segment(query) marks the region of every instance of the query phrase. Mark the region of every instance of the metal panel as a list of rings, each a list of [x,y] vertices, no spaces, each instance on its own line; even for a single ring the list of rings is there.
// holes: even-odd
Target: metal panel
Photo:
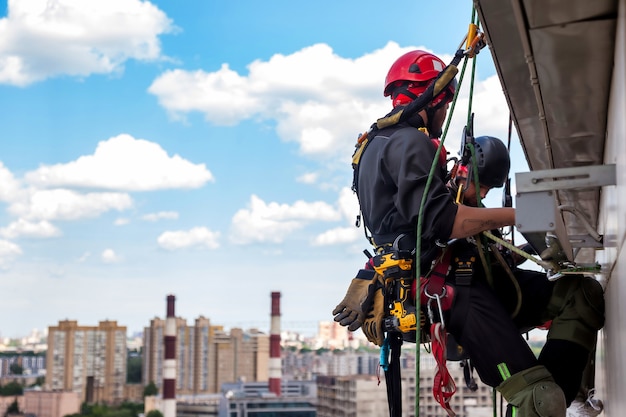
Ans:
[[[618,0],[599,0],[591,2],[584,0],[474,0],[475,5],[510,109],[529,166],[532,171],[603,164],[607,115],[615,42]],[[575,206],[595,228],[597,224],[600,190],[571,189],[556,192],[557,205]],[[576,216],[566,215],[564,220],[568,235],[586,234],[585,228]],[[595,256],[593,251],[581,250],[576,257],[578,262],[591,262]]]

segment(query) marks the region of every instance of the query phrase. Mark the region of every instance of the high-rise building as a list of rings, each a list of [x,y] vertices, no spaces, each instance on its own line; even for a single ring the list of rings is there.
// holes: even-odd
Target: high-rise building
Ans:
[[[177,367],[176,372],[176,395],[186,395],[219,393],[223,383],[236,382],[240,380],[253,381],[268,381],[269,363],[269,336],[257,330],[244,331],[236,328],[227,333],[222,326],[213,326],[208,318],[200,317],[196,319],[193,326],[187,326],[186,319],[176,318],[177,337],[176,348]],[[161,392],[163,381],[163,370],[164,350],[163,339],[166,321],[155,317],[144,330],[143,383],[154,382]]]
[[[356,364],[361,362],[365,363],[361,354],[347,353],[340,361],[344,365],[327,368],[332,371],[337,371],[343,373],[335,375],[331,373],[319,375],[316,380],[318,385],[318,417],[378,416],[388,414],[387,406],[386,380],[381,370],[379,378],[369,373],[371,369],[360,369],[353,374]],[[434,359],[424,351],[420,358],[419,387],[416,387],[416,358],[413,352],[408,349],[403,351],[400,361],[402,384],[402,417],[415,417],[415,394],[420,392],[419,417],[434,417],[446,414],[432,394],[435,364]],[[451,375],[456,380],[457,390],[450,403],[452,408],[459,417],[465,417],[491,411],[492,405],[492,389],[477,380],[476,390],[471,390],[465,385],[463,369],[458,362],[451,361],[447,364]],[[334,363],[336,358],[329,362]]]
[[[48,330],[48,347],[46,361],[47,374],[46,379],[46,388],[50,390],[70,391],[80,393],[80,398],[89,403],[95,402],[118,403],[124,399],[124,387],[126,380],[126,362],[127,358],[126,341],[126,326],[118,326],[117,321],[102,321],[96,326],[79,326],[77,321],[66,320],[59,322],[57,326],[51,326]]]

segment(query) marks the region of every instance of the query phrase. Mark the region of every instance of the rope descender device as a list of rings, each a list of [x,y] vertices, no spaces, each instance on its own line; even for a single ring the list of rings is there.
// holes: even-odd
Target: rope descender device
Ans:
[[[484,33],[479,30],[478,25],[470,23],[469,27],[468,32],[464,40],[466,44],[464,53],[470,58],[474,58],[486,45],[484,37]]]

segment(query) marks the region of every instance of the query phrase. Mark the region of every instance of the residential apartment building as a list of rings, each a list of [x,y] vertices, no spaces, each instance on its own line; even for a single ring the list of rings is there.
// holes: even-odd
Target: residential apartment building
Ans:
[[[320,373],[317,377],[318,391],[318,417],[363,417],[384,415],[388,414],[387,397],[384,373],[371,366],[374,359],[379,355],[369,354],[369,361],[366,354],[350,352],[343,352],[339,354],[329,354],[319,359],[327,363],[326,370],[335,370],[336,375]],[[449,372],[456,382],[457,390],[451,401],[451,406],[458,417],[469,417],[478,413],[492,410],[492,388],[481,383],[476,375],[477,390],[470,390],[465,383],[463,369],[458,362],[449,361],[448,366]],[[438,417],[446,414],[432,395],[435,366],[434,358],[425,351],[420,356],[419,400],[420,417]],[[401,364],[403,417],[415,417],[416,372],[415,368],[416,360],[413,349],[404,349],[400,358]],[[374,374],[380,373],[380,378]]]
[[[54,391],[65,391],[78,392],[82,401],[108,403],[114,404],[120,402],[124,399],[124,387],[126,380],[126,360],[127,356],[126,341],[126,326],[118,326],[117,321],[102,321],[96,326],[79,326],[77,321],[67,320],[59,322],[57,326],[48,327],[48,347],[46,361],[46,389]]]
[[[35,354],[31,352],[27,352],[25,353],[5,353],[0,356],[0,378],[3,377],[12,375],[11,368],[12,365],[18,365],[21,369],[22,375],[41,375],[45,374],[45,354],[41,353]]]
[[[67,415],[79,413],[82,401],[79,393],[66,391],[61,392],[55,391],[50,391],[28,390],[24,392],[24,404],[22,409],[26,415],[34,415],[38,417],[63,417]]]
[[[188,326],[185,319],[176,318],[176,383],[177,395],[191,395],[219,393],[222,384],[241,380],[252,381],[267,381],[269,368],[269,336],[255,329],[245,331],[235,328],[227,333],[222,326],[212,326],[210,320],[201,316],[196,319],[193,326]],[[143,373],[143,384],[154,382],[160,390],[163,383],[164,340],[165,320],[155,317],[144,330]]]
[[[317,417],[375,417],[388,415],[387,394],[383,378],[380,384],[377,377],[373,375],[352,375],[348,376],[317,376],[318,390],[318,398]]]

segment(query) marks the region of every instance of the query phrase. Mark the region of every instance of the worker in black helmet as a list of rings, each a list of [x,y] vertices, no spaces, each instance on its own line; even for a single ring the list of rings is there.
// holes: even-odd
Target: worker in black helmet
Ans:
[[[405,251],[415,250],[416,232],[421,202],[424,200],[419,262],[422,276],[431,272],[446,243],[453,256],[444,282],[454,290],[454,298],[442,313],[448,331],[469,355],[481,379],[499,390],[510,405],[508,415],[522,417],[565,417],[567,408],[576,395],[588,357],[595,345],[597,332],[604,324],[604,302],[602,288],[595,279],[569,275],[551,283],[543,273],[519,270],[511,261],[506,265],[483,265],[477,254],[479,233],[515,224],[515,208],[478,208],[476,186],[482,198],[494,187],[502,187],[508,175],[510,164],[508,153],[500,140],[492,137],[478,137],[475,144],[476,161],[470,162],[468,173],[462,172],[448,184],[445,161],[440,162],[431,176],[431,166],[437,152],[433,141],[440,133],[452,93],[448,90],[435,97],[427,107],[405,121],[373,131],[355,169],[354,188],[357,194],[364,224],[371,234],[370,240],[377,254],[385,254],[390,248]],[[368,340],[381,346],[389,332],[386,328],[385,283],[379,272],[367,274],[367,266],[352,281],[344,298],[334,310],[335,320],[353,331],[361,327]],[[399,58],[392,66],[387,76],[384,93],[392,99],[394,114],[420,95],[446,66],[439,58],[425,51],[412,51]],[[552,321],[546,345],[537,359],[519,332]],[[464,267],[462,278],[460,263],[473,258],[469,275]],[[474,169],[478,171],[479,185],[472,183]],[[515,278],[507,279],[508,268]],[[430,181],[425,199],[426,184]]]
[[[526,260],[493,244],[488,251],[493,262],[489,266],[492,281],[488,282],[484,266],[479,262],[474,263],[473,281],[469,286],[455,285],[455,307],[446,314],[448,330],[468,352],[483,381],[498,388],[508,400],[515,402],[520,382],[541,378],[540,387],[550,380],[540,376],[547,371],[564,393],[567,406],[575,399],[589,355],[594,349],[597,332],[604,322],[604,303],[601,285],[594,279],[578,275],[565,276],[555,282],[549,281],[544,272],[520,269],[517,262]],[[488,136],[475,138],[476,167],[461,167],[453,181],[448,184],[454,195],[459,195],[463,205],[478,206],[476,187],[470,172],[475,168],[478,174],[480,199],[484,199],[490,189],[503,187],[508,177],[510,162],[507,148],[500,139]],[[511,328],[511,322],[522,332],[541,326],[549,328],[548,339],[537,360]],[[453,256],[461,259],[478,258],[478,248],[472,241],[462,240],[454,244]],[[595,416],[602,410],[600,401],[594,400],[595,407],[581,407],[579,403],[567,410],[567,417]],[[504,377],[510,368],[519,369],[528,368],[514,375]],[[564,415],[561,408],[550,408],[550,415]],[[508,415],[533,415],[521,410],[514,414],[510,406]],[[541,415],[546,409],[536,411]],[[454,261],[451,275],[454,276]]]

